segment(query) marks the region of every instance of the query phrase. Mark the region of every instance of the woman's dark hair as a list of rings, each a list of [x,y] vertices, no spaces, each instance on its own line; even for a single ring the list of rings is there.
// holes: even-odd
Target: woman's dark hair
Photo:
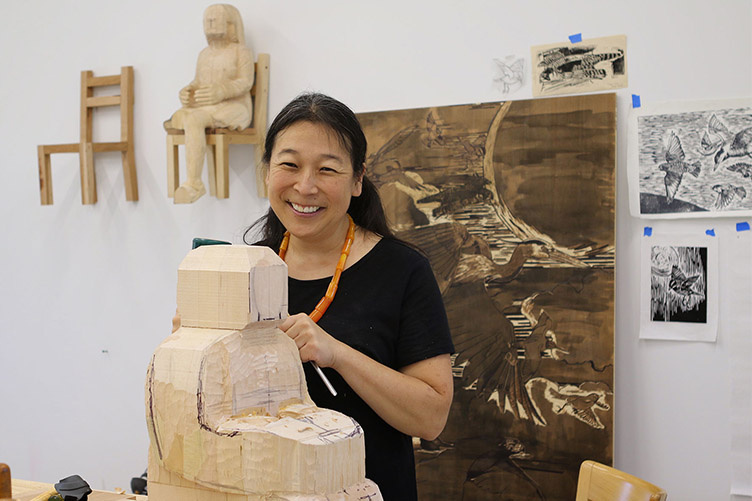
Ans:
[[[298,122],[306,122],[325,125],[334,132],[350,155],[355,177],[360,176],[364,172],[367,146],[367,141],[357,117],[346,105],[328,96],[318,93],[302,93],[282,109],[271,124],[265,139],[263,161],[268,168],[273,148],[278,135],[290,126]],[[395,238],[388,226],[379,194],[374,184],[364,175],[362,181],[362,190],[360,196],[352,197],[348,212],[357,225],[383,237]],[[268,246],[277,250],[281,242],[286,229],[270,207],[268,212],[246,230],[244,236],[245,243],[250,244],[249,239],[256,227],[261,226],[261,239],[253,244]]]

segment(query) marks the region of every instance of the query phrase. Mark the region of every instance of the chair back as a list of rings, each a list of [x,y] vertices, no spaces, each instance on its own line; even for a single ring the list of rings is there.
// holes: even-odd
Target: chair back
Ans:
[[[576,497],[576,501],[665,501],[667,497],[666,491],[644,480],[611,467],[587,459],[581,465],[578,482]]]

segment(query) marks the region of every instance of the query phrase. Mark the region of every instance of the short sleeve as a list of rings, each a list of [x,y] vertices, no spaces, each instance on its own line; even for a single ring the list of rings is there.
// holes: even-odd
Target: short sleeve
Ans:
[[[453,353],[454,349],[442,297],[430,264],[426,258],[420,256],[407,282],[401,308],[399,334],[397,348],[397,367],[402,367],[442,354]]]

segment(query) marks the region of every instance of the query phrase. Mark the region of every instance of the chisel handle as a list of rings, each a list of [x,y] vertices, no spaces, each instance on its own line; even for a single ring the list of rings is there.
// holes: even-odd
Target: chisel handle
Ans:
[[[0,500],[8,499],[12,499],[12,489],[10,469],[8,465],[4,463],[0,463]]]

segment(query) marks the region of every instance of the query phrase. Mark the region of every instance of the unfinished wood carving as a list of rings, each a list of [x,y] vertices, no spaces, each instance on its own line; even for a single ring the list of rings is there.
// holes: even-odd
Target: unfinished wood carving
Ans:
[[[148,369],[146,387],[146,413],[150,439],[148,485],[150,501],[196,500],[248,501],[265,499],[298,500],[350,499],[382,499],[377,486],[365,478],[365,452],[362,429],[352,418],[331,410],[317,408],[309,396],[296,344],[276,326],[287,316],[287,265],[266,247],[217,245],[200,247],[191,251],[178,268],[178,303],[183,325],[157,348]]]
[[[227,4],[214,4],[205,9],[203,25],[208,45],[199,55],[194,80],[180,91],[179,96],[182,106],[165,125],[165,127],[185,130],[186,160],[188,179],[174,193],[174,203],[192,203],[206,193],[201,177],[207,145],[205,128],[218,128],[243,129],[250,125],[252,117],[252,104],[250,92],[254,81],[254,58],[250,49],[245,46],[243,23],[239,12],[235,7]]]

